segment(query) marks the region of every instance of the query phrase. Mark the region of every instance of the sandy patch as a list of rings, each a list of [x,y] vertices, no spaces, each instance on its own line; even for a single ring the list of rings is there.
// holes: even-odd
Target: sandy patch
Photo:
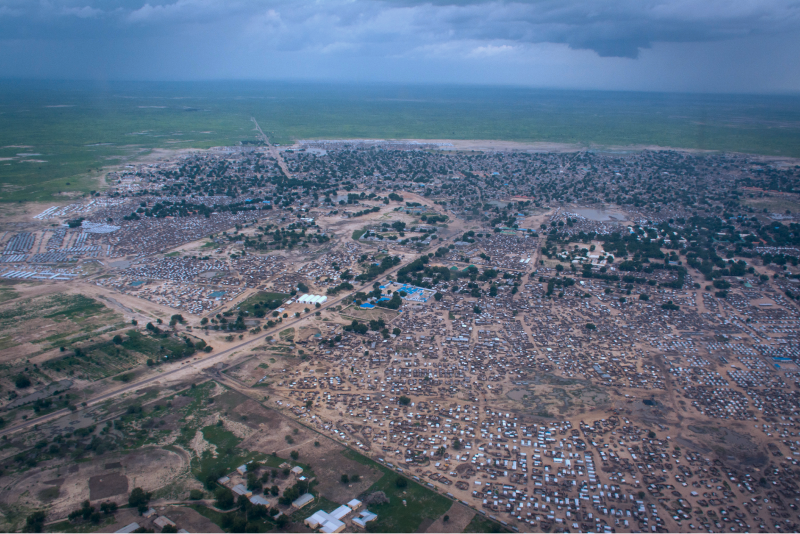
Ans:
[[[466,527],[475,515],[475,511],[459,503],[453,503],[450,509],[442,516],[435,521],[427,528],[426,532],[433,533],[454,533],[463,532]],[[446,522],[443,520],[445,516],[449,516]]]
[[[193,439],[190,444],[193,451],[194,451],[198,458],[203,456],[206,451],[210,451],[211,455],[216,458],[217,456],[217,446],[207,441],[204,437],[202,431],[197,431]]]
[[[225,422],[225,429],[230,431],[238,438],[244,440],[248,438],[256,432],[256,431],[244,424],[235,421],[227,420]]]

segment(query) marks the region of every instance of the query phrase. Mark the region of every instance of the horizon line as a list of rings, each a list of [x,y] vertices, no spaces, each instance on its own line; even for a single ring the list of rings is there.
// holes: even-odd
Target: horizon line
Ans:
[[[800,97],[800,90],[790,91],[767,91],[761,92],[745,91],[661,90],[637,89],[580,88],[576,87],[510,84],[499,84],[468,82],[427,82],[421,81],[365,80],[355,81],[336,79],[275,79],[237,78],[179,79],[132,79],[120,78],[108,79],[86,78],[5,77],[0,75],[0,84],[13,83],[63,83],[114,84],[130,83],[139,84],[216,84],[223,83],[307,85],[326,85],[376,87],[400,86],[426,88],[500,89],[515,90],[610,93],[626,93],[675,95],[726,96]]]

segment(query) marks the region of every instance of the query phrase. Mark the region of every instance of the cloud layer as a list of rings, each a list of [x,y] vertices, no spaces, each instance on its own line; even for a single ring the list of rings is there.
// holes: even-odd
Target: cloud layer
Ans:
[[[800,0],[535,0],[531,1],[283,0],[0,0],[0,68],[9,76],[127,78],[131,79],[304,78],[383,81],[483,83],[491,82],[533,85],[605,88],[760,91],[800,91],[800,73],[795,58],[800,46]],[[680,77],[664,85],[664,76]]]

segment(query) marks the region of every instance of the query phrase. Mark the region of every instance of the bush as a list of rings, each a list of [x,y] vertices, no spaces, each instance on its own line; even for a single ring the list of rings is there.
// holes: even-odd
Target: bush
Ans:
[[[28,515],[26,519],[25,528],[25,532],[43,532],[44,524],[46,516],[45,512],[41,511],[37,511]]]
[[[349,476],[346,474],[342,474],[340,479],[343,484],[348,484],[350,481]]]
[[[15,386],[19,389],[26,388],[31,385],[31,381],[27,376],[23,374],[19,374],[15,379]]]
[[[132,508],[136,508],[142,513],[146,511],[148,505],[151,498],[151,493],[145,491],[139,487],[135,487],[132,491],[129,497],[128,503]]]
[[[198,500],[203,499],[204,495],[204,491],[197,489],[192,489],[189,496],[191,500]]]
[[[220,509],[227,510],[234,506],[234,497],[232,492],[227,488],[223,487],[219,487],[215,492],[215,506]]]
[[[403,488],[407,487],[408,482],[407,481],[404,477],[397,477],[395,481],[395,485],[399,488]]]
[[[364,504],[368,506],[372,505],[376,505],[390,502],[386,495],[383,491],[379,491],[366,495],[363,499]]]
[[[116,502],[107,501],[100,504],[100,509],[104,514],[108,515],[112,514],[116,512],[118,507]]]

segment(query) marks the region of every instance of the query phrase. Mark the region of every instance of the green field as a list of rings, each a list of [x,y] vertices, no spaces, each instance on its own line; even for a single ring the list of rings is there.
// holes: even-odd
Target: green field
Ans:
[[[478,514],[476,514],[468,525],[464,529],[464,533],[497,533],[510,532],[497,522],[488,519]]]
[[[384,491],[390,502],[377,505],[370,505],[369,510],[378,515],[375,526],[369,529],[374,532],[417,532],[422,521],[426,519],[435,520],[450,509],[452,501],[425,487],[411,480],[406,479],[407,485],[401,488],[396,483],[397,479],[401,476],[390,469],[359,454],[349,450],[342,453],[346,457],[379,470],[383,475],[379,480],[366,490],[365,495],[378,491]]]
[[[270,301],[277,300],[282,301],[290,296],[289,294],[260,291],[252,295],[235,307],[239,310],[246,311],[252,315],[256,312],[255,304],[259,304],[261,307]],[[267,311],[272,311],[266,308],[261,308]]]
[[[10,301],[19,296],[12,290],[0,291],[0,296],[8,297],[0,300],[0,347],[4,347],[7,343],[30,343],[41,346],[40,352],[76,343],[97,336],[101,332],[109,332],[123,327],[122,317],[98,301],[82,295],[64,294],[41,296]]]
[[[800,97],[567,91],[481,87],[318,84],[247,82],[146,83],[6,82],[0,84],[0,202],[24,200],[68,200],[67,192],[78,194],[101,188],[103,170],[155,149],[205,148],[255,140],[253,116],[273,142],[284,144],[300,138],[485,139],[574,143],[589,147],[648,145],[735,151],[800,157]]]

